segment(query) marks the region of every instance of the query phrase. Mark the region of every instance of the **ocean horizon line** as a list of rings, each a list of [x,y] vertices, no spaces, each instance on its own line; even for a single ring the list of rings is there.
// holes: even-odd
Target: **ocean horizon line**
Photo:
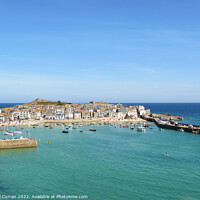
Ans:
[[[108,102],[106,103],[113,104],[167,104],[165,103],[172,104],[185,104],[183,103],[190,104],[192,103],[199,104],[200,102]],[[23,103],[19,102],[0,102],[0,104],[25,104],[29,102],[27,102]],[[68,102],[71,103],[78,103],[76,104],[81,103],[89,103],[90,101],[86,102]],[[94,101],[97,102],[101,102],[99,101]]]

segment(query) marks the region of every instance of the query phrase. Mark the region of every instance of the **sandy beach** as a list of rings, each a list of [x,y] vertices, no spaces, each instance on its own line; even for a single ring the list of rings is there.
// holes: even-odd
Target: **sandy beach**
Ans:
[[[118,120],[110,118],[98,118],[100,119],[94,118],[90,118],[92,119],[76,119],[54,120],[29,120],[13,121],[5,122],[0,124],[0,126],[21,126],[25,125],[25,126],[37,124],[55,123],[87,123],[91,122],[102,123],[106,122],[121,123],[130,123],[147,122],[144,120],[139,118],[137,119],[124,119]]]

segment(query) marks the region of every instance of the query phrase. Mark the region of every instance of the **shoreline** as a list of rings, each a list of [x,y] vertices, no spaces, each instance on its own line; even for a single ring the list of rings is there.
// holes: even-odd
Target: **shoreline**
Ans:
[[[30,120],[18,121],[14,121],[7,123],[2,123],[1,122],[0,127],[11,126],[25,126],[37,124],[41,124],[56,123],[62,123],[60,124],[67,123],[87,123],[91,122],[102,123],[107,123],[111,122],[120,123],[129,123],[148,122],[145,120],[140,118],[132,120],[130,119],[125,119],[119,120],[108,118],[103,118],[97,119],[91,118],[93,119],[73,119],[67,120],[69,119],[59,120]]]

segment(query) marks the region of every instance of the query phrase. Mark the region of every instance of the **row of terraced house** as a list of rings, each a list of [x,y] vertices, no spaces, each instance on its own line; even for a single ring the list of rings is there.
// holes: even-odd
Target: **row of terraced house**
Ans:
[[[127,106],[120,104],[114,105],[116,104],[110,104],[103,102],[91,102],[89,103],[71,104],[67,104],[62,106],[48,105],[18,105],[14,107],[1,109],[0,112],[0,122],[19,120],[49,120],[80,119],[103,118],[108,117],[116,120],[125,119],[123,118],[132,119],[137,119],[141,115],[149,114],[151,110],[147,110],[142,106]]]

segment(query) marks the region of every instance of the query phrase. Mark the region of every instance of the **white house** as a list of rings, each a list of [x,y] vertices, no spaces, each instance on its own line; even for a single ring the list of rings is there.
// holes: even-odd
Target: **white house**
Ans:
[[[144,107],[145,106],[140,106],[139,104],[138,111],[138,112],[140,116],[145,115],[146,115],[146,111]]]
[[[71,112],[66,111],[65,114],[65,118],[68,119],[73,119],[73,113]]]
[[[60,120],[65,119],[65,115],[64,110],[60,109],[56,109],[55,114],[55,119],[57,120],[59,120],[62,119]]]
[[[117,112],[118,116],[118,119],[125,119],[123,118],[127,115],[126,114],[125,112]]]
[[[30,114],[28,110],[24,109],[25,110],[21,110],[19,113],[19,118],[22,119],[30,119]]]
[[[130,110],[127,112],[128,117],[131,117],[136,119],[138,116],[137,109],[135,108]]]
[[[73,113],[73,119],[81,119],[81,112],[76,111],[76,112]]]
[[[0,122],[4,122],[5,120],[5,114],[0,114]]]

